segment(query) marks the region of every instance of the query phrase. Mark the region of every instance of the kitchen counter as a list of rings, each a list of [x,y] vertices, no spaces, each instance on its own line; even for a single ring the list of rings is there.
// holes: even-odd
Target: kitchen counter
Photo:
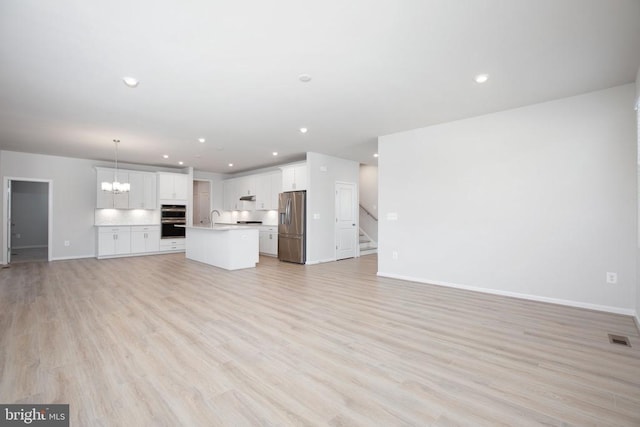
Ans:
[[[208,226],[194,226],[191,228],[203,228],[215,230],[223,230],[221,231],[228,230],[240,229],[244,230],[253,228],[255,229],[259,229],[260,225],[253,225],[231,224],[227,224],[219,223],[221,224],[216,224],[212,227]]]
[[[148,226],[160,226],[160,223],[145,223],[135,224],[129,223],[117,224],[113,223],[115,224],[94,224],[95,227],[127,227]]]
[[[220,224],[213,227],[203,226],[185,226],[186,232],[186,258],[229,270],[234,270],[248,268],[254,268],[259,259],[259,230],[258,226],[236,225],[226,225]]]

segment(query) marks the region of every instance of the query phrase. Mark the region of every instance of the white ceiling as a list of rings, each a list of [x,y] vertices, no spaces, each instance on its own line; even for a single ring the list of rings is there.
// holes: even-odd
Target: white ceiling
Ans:
[[[178,160],[199,170],[228,173],[299,159],[308,150],[375,164],[377,136],[549,100],[633,82],[640,62],[640,0],[325,0],[321,1],[107,0],[1,0],[0,5],[0,149],[112,161],[114,137],[120,139],[120,159],[126,162],[177,167]],[[131,75],[141,80],[138,87],[130,90],[120,79]],[[472,81],[477,73],[490,73],[490,80],[481,86]],[[312,75],[312,82],[302,84],[297,77],[304,72]],[[306,135],[297,130],[302,126],[310,128]]]

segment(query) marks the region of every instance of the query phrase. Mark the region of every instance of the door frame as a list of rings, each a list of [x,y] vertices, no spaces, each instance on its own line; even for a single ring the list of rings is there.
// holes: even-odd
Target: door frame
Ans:
[[[209,187],[209,213],[214,209],[213,204],[213,180],[206,178],[198,178],[194,177],[192,181],[192,188],[196,181],[201,182],[207,182]],[[192,209],[194,212],[191,213],[192,220],[195,212],[195,194],[193,193],[192,193],[192,202],[193,200],[192,206],[193,204]]]
[[[349,185],[354,187],[354,203],[353,208],[355,225],[354,252],[354,258],[360,257],[359,244],[358,245],[359,237],[359,218],[358,214],[359,198],[359,188],[358,183],[354,182],[338,181],[334,181],[334,218],[337,220],[334,223],[334,232],[333,230],[334,238],[334,260],[338,260],[338,251],[337,230],[338,232],[337,215],[338,208],[337,201],[337,189],[339,185]]]
[[[48,184],[48,210],[47,214],[48,218],[47,261],[51,262],[53,249],[52,247],[53,237],[53,180],[49,179],[41,179],[21,177],[11,177],[5,176],[3,180],[3,203],[2,222],[5,231],[2,234],[2,264],[7,264],[9,259],[8,256],[8,238],[7,233],[10,228],[10,224],[8,222],[8,207],[10,203],[7,199],[10,195],[8,191],[8,186],[10,181],[39,182]]]

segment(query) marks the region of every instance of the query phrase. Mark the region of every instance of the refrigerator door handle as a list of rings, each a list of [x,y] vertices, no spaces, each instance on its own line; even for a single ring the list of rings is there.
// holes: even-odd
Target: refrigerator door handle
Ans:
[[[292,224],[291,223],[291,199],[289,198],[287,199],[286,214],[286,220],[288,225]]]

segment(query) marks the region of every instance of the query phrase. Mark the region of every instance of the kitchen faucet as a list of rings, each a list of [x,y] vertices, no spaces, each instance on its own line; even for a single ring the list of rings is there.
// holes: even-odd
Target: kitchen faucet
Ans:
[[[209,216],[210,226],[211,227],[215,226],[214,225],[214,219],[213,214],[216,213],[217,213],[219,217],[221,215],[219,211],[215,209],[211,211]]]

